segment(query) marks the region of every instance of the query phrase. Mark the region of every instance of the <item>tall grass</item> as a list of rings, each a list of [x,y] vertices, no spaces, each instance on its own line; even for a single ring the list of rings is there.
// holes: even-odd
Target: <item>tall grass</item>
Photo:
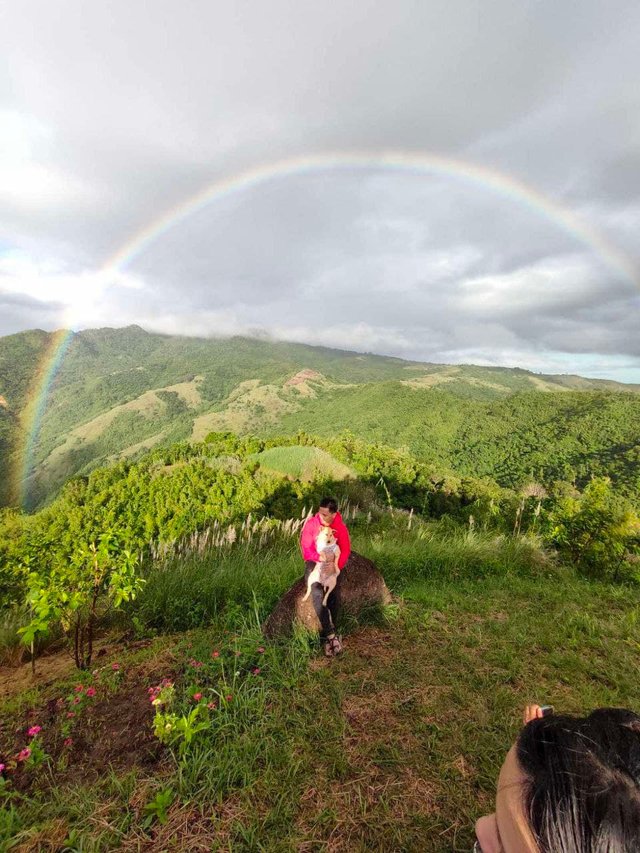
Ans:
[[[209,550],[203,553],[171,557],[152,569],[143,590],[130,610],[147,626],[159,631],[180,631],[213,623],[225,612],[228,618],[234,612],[239,616],[254,604],[265,614],[282,593],[301,573],[301,557],[296,543],[283,541],[266,546],[259,550],[249,542],[227,550]]]
[[[147,570],[147,584],[130,610],[144,625],[158,631],[178,631],[211,624],[225,614],[225,619],[240,616],[255,606],[263,619],[287,589],[303,572],[298,540],[305,517],[283,521],[248,518],[239,526],[215,526],[182,542],[157,547],[154,562]],[[515,575],[525,576],[549,574],[554,568],[537,540],[520,536],[508,536],[470,529],[452,522],[426,522],[408,513],[377,509],[364,513],[356,507],[346,506],[344,515],[350,524],[354,549],[373,560],[393,592],[402,593],[408,584],[418,580],[453,580]]]
[[[477,579],[515,575],[522,576],[548,576],[556,571],[553,560],[543,549],[540,541],[534,537],[505,535],[487,531],[471,530],[461,525],[455,525],[448,522],[418,523],[411,529],[396,528],[379,532],[358,531],[354,537],[355,546],[373,560],[382,572],[388,585],[400,594],[409,582],[419,580],[444,580]]]

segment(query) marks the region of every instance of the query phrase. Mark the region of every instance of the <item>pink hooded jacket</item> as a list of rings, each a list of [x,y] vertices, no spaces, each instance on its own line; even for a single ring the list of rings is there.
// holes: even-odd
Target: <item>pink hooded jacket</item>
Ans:
[[[301,535],[300,543],[303,559],[318,562],[319,556],[316,547],[316,541],[318,533],[323,525],[319,514],[315,514],[305,522]],[[340,556],[337,568],[342,569],[347,561],[351,550],[349,532],[341,517],[340,513],[337,513],[330,526],[335,532],[337,543],[340,549]]]

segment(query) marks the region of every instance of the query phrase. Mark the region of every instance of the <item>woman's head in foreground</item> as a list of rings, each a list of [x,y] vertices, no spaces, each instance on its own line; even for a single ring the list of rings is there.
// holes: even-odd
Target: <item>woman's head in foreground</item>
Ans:
[[[599,709],[584,718],[555,715],[532,719],[523,729],[504,762],[498,782],[495,814],[480,819],[475,826],[482,853],[612,853],[638,853],[640,849],[640,716],[624,709]]]

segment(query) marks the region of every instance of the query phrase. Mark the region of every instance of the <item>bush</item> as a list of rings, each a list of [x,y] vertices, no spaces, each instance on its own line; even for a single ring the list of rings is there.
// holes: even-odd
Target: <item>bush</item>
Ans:
[[[611,481],[607,478],[595,478],[587,485],[583,493],[566,494],[558,499],[546,519],[546,537],[582,572],[592,577],[605,580],[631,580],[640,581],[640,573],[637,562],[634,558],[638,555],[640,542],[640,518],[628,501],[613,492]]]

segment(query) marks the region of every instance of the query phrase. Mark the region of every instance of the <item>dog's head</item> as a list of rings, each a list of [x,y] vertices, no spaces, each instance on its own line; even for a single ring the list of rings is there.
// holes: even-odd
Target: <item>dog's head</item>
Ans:
[[[336,541],[335,533],[331,527],[323,526],[318,534],[316,542],[318,552],[325,548],[333,545]]]

